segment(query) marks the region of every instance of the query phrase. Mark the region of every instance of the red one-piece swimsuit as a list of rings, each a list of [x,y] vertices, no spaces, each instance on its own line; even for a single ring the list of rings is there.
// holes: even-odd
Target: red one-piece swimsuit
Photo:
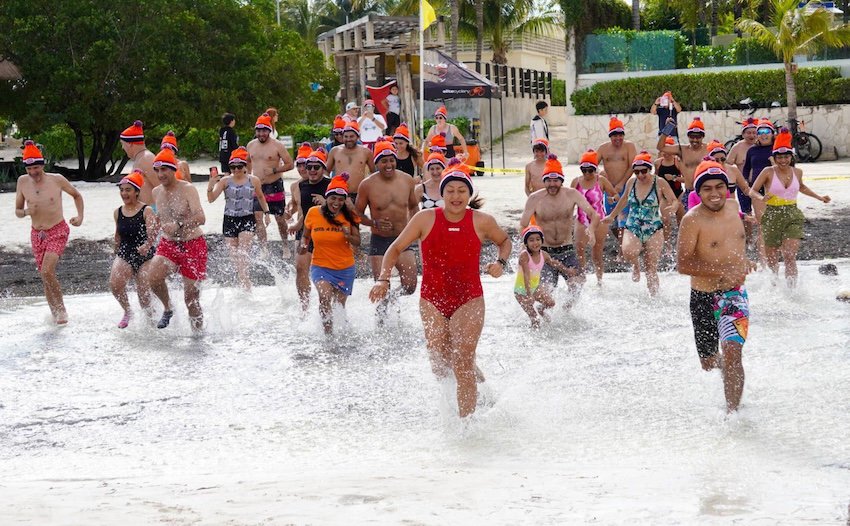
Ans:
[[[479,271],[481,242],[474,229],[473,210],[467,209],[463,218],[457,223],[446,220],[442,208],[435,208],[435,221],[433,227],[421,244],[423,272],[421,288],[421,298],[433,304],[444,317],[450,318],[458,309],[469,301],[483,295]]]

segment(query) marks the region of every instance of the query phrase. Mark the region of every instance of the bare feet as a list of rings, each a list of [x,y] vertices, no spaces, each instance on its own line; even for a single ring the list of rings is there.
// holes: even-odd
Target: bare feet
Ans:
[[[66,311],[63,309],[57,311],[54,317],[56,325],[64,325],[68,323],[68,316]]]

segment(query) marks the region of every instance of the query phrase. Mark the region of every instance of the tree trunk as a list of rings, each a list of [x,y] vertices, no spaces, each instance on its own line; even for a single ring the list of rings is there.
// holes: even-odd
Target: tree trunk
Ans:
[[[85,162],[84,141],[82,131],[77,123],[68,123],[69,127],[73,130],[75,137],[76,150],[78,163],[78,169],[81,174],[85,171]]]
[[[632,21],[634,30],[639,31],[640,29],[640,0],[632,0]]]
[[[459,5],[461,0],[451,0],[451,50],[451,55],[453,59],[457,60],[458,46],[458,36],[459,14]]]
[[[718,28],[719,22],[719,12],[718,0],[711,0],[710,10],[711,8],[710,16],[711,26],[710,32],[710,36],[713,37],[717,35]]]
[[[792,62],[785,62],[785,73],[787,97],[787,108],[788,106],[787,116],[789,121],[797,119],[797,100],[796,87],[792,71]]]
[[[733,5],[733,14],[735,20],[739,20],[743,15],[743,0],[736,0]],[[742,38],[743,32],[736,27],[735,32],[738,38]]]
[[[476,37],[476,67],[479,68],[478,63],[480,63],[482,58],[483,46],[484,9],[484,0],[475,0],[476,22],[476,26],[478,29]]]

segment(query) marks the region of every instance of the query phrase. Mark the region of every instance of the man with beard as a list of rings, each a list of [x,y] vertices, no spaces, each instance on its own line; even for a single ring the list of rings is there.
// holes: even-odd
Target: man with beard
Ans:
[[[283,245],[283,257],[288,258],[292,255],[288,243],[288,229],[285,205],[285,192],[282,175],[293,168],[294,164],[289,153],[281,141],[270,139],[273,126],[271,117],[267,112],[258,117],[255,126],[255,138],[248,143],[246,147],[249,153],[248,172],[259,178],[262,186],[262,190],[269,207],[269,212],[275,218]],[[259,202],[255,198],[254,208],[258,238],[264,252],[267,253],[267,228]]]
[[[733,201],[727,200],[728,176],[721,165],[713,161],[704,161],[698,165],[694,179],[694,190],[701,197],[701,202],[688,212],[682,220],[678,240],[678,272],[691,276],[691,290],[690,307],[697,349],[703,369],[721,368],[727,411],[732,413],[738,409],[744,385],[744,370],[742,364],[742,349],[748,335],[749,305],[744,283],[751,266],[745,255],[745,234],[744,227]]]
[[[575,189],[563,186],[565,178],[561,164],[555,155],[550,154],[542,177],[545,188],[531,194],[528,198],[519,228],[523,229],[530,225],[532,215],[543,232],[545,243],[542,249],[568,269],[570,273],[563,273],[546,264],[541,271],[540,283],[550,289],[557,287],[558,276],[562,275],[566,281],[571,295],[564,304],[569,309],[578,298],[584,276],[583,269],[579,268],[576,251],[573,245],[574,219],[576,207],[580,208],[590,219],[590,226],[588,230],[588,245],[595,244],[595,233],[600,221],[599,216],[583,195]]]
[[[350,177],[348,181],[349,197],[352,202],[356,202],[359,186],[366,176],[375,171],[375,166],[370,149],[358,144],[360,132],[357,122],[346,122],[343,134],[343,145],[332,148],[327,161],[327,169],[329,173],[348,173]]]
[[[369,257],[374,279],[378,280],[381,270],[381,264],[386,251],[408,224],[409,220],[418,212],[418,201],[416,197],[414,180],[405,173],[396,169],[396,150],[392,142],[380,141],[375,144],[374,162],[378,169],[361,183],[355,206],[356,211],[362,220],[362,224],[371,227],[371,235]],[[414,294],[417,283],[416,260],[412,245],[404,248],[395,263],[402,286],[389,297]],[[383,301],[379,307],[379,322],[387,305]],[[368,206],[369,218],[364,214]]]

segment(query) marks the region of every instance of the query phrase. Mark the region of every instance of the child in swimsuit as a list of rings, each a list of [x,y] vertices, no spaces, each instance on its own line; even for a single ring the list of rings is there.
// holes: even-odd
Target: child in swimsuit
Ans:
[[[566,273],[575,272],[575,270],[570,270],[541,249],[543,242],[543,232],[535,223],[533,217],[531,224],[523,231],[522,236],[525,250],[519,255],[517,276],[514,289],[515,297],[518,302],[530,319],[532,328],[539,328],[541,316],[545,321],[550,320],[544,312],[555,306],[555,301],[545,287],[540,287],[540,277],[543,266],[547,264],[559,271]],[[535,309],[535,303],[541,304]]]

